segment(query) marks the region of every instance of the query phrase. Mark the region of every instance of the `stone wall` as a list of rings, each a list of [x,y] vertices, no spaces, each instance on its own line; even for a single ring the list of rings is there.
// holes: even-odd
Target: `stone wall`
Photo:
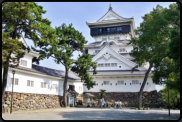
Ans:
[[[121,100],[122,104],[122,106],[131,107],[137,107],[138,103],[138,92],[106,92],[106,94],[104,98],[104,100],[108,102],[111,106],[112,103],[113,105],[112,100],[118,101],[116,100]],[[150,91],[150,92],[147,91],[143,92],[142,97],[143,98],[145,98],[142,101],[142,106],[147,107],[156,108],[161,107],[166,108],[166,107],[162,101],[162,100],[159,96],[159,95],[155,89],[154,91]],[[96,104],[97,106],[98,104],[99,103],[95,100],[100,97],[100,93],[98,92],[84,92],[86,93],[90,93],[96,96],[95,97],[94,99]]]
[[[62,102],[63,100],[62,96],[46,94],[37,94],[27,93],[23,93],[13,92],[13,101],[12,106],[13,110],[30,110],[37,109],[54,108],[60,107],[62,106]],[[4,100],[7,107],[7,109],[11,107],[11,92],[7,92],[7,90],[5,93]]]

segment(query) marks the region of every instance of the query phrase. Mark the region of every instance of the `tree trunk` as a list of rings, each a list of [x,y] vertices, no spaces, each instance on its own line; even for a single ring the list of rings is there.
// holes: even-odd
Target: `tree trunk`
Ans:
[[[4,96],[7,83],[8,69],[8,67],[4,67],[3,70],[3,77],[2,90],[2,104],[4,104]],[[7,61],[4,63],[9,63]],[[8,60],[9,60],[9,59],[8,58]]]
[[[138,103],[138,109],[139,111],[142,106],[142,96],[143,90],[147,80],[149,72],[151,71],[151,65],[150,65],[146,73],[145,72],[145,76],[141,87],[139,92]]]
[[[63,99],[64,107],[67,107],[67,85],[68,73],[68,69],[66,65],[65,67],[65,77],[63,87]]]

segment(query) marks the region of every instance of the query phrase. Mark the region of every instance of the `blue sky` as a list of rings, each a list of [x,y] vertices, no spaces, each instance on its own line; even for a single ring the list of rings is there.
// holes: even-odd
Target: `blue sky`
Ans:
[[[109,8],[109,4],[111,3],[112,5],[113,10],[120,15],[126,18],[130,18],[134,15],[135,27],[136,28],[137,28],[143,20],[141,17],[153,10],[156,6],[158,4],[164,7],[164,8],[168,8],[170,4],[174,3],[174,2],[37,2],[39,3],[37,4],[43,6],[43,9],[47,11],[44,15],[43,13],[43,18],[46,18],[52,22],[51,25],[54,29],[56,27],[54,26],[59,26],[65,22],[68,26],[71,22],[72,23],[74,28],[80,32],[82,32],[82,33],[86,40],[90,43],[95,41],[90,35],[90,30],[88,26],[86,25],[86,21],[89,22],[97,21],[99,19],[107,12]],[[52,58],[41,60],[39,65],[42,66],[46,67],[60,70],[64,70],[64,66],[60,65],[62,64],[57,64],[53,61],[53,58]],[[28,45],[30,46],[34,46],[32,41],[27,39],[25,39]],[[79,52],[75,52],[73,58],[76,59]]]

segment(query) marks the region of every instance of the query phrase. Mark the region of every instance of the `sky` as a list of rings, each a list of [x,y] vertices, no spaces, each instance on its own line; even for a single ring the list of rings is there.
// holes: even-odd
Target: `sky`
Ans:
[[[143,16],[153,10],[153,8],[156,8],[157,4],[161,5],[164,8],[169,8],[170,3],[171,4],[175,2],[37,2],[35,2],[44,7],[42,8],[47,11],[45,12],[47,13],[43,14],[43,18],[46,18],[51,21],[51,27],[55,28],[56,27],[61,26],[65,22],[67,26],[68,25],[72,23],[74,28],[80,32],[82,32],[82,34],[88,42],[86,43],[91,43],[95,41],[90,35],[90,30],[88,26],[86,25],[86,21],[89,22],[97,21],[98,20],[108,12],[109,6],[110,3],[112,4],[112,8],[116,13],[125,18],[129,18],[134,17],[135,27],[136,28],[138,27],[143,20],[142,17]],[[51,58],[47,59],[41,60],[39,65],[42,66],[54,69],[61,70],[65,70],[63,65],[59,64],[56,64],[53,59],[54,58]],[[28,45],[30,46],[34,46],[33,41],[31,40],[25,39]],[[78,52],[74,52],[76,53],[73,53],[73,59],[76,59],[78,55]],[[156,89],[159,90],[164,87],[162,86],[156,85]]]

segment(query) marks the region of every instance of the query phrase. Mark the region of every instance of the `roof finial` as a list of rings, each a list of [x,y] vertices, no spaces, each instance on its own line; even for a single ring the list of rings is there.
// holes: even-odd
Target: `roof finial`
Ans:
[[[112,10],[112,6],[110,2],[109,9],[110,10]]]

